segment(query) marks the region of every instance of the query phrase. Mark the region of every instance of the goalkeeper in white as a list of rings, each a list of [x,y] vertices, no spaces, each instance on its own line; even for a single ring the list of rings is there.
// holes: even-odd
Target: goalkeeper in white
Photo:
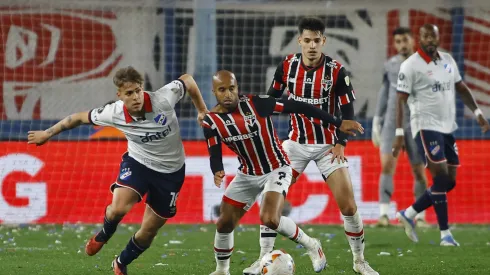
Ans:
[[[103,228],[87,242],[85,250],[89,256],[95,255],[115,232],[118,224],[136,203],[147,193],[146,207],[141,227],[129,241],[126,247],[112,263],[115,275],[127,275],[127,266],[148,248],[159,230],[167,220],[176,214],[176,201],[185,178],[185,155],[174,105],[188,92],[198,112],[198,120],[202,121],[208,111],[195,80],[189,75],[183,75],[155,92],[143,92],[143,76],[131,66],[117,70],[114,80],[117,90],[118,101],[90,111],[77,113],[69,116],[45,131],[28,131],[28,143],[41,145],[60,132],[74,128],[82,124],[91,124],[115,127],[124,133],[128,141],[128,151],[123,155],[118,178],[110,187],[113,194],[112,203],[106,207]]]

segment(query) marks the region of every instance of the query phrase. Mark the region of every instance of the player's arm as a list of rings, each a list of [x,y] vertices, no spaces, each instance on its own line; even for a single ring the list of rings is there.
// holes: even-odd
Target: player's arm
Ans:
[[[203,121],[202,126],[207,144],[209,156],[210,156],[210,167],[212,172],[214,176],[214,181],[216,186],[219,188],[225,175],[223,166],[222,157],[222,151],[221,140],[209,117],[204,117]]]
[[[339,100],[342,119],[347,120],[354,120],[354,107],[353,103],[355,99],[355,95],[353,87],[349,77],[345,68],[343,66],[339,71],[335,85],[334,89],[335,93]],[[337,136],[337,139],[335,143],[341,145],[345,147],[347,143],[348,139],[348,134],[338,128],[336,132]]]
[[[382,84],[379,90],[375,112],[372,123],[372,136],[371,138],[375,146],[379,146],[380,141],[381,125],[381,117],[383,117],[386,111],[389,93],[390,85],[387,74],[386,69],[384,70]]]
[[[54,125],[48,129],[43,131],[28,131],[28,143],[31,144],[42,145],[46,142],[52,137],[64,131],[72,129],[81,125],[82,124],[90,124],[89,116],[89,112],[80,112],[68,116]]]
[[[203,120],[205,115],[209,112],[205,103],[202,97],[202,95],[198,86],[196,82],[192,76],[188,74],[185,74],[178,78],[184,83],[185,88],[184,88],[188,93],[194,105],[198,112],[198,120],[199,124],[201,124]]]
[[[363,134],[363,129],[362,125],[355,121],[349,120],[344,120],[330,114],[310,104],[305,103],[292,100],[281,99],[277,100],[269,96],[253,96],[252,99],[260,116],[264,117],[272,115],[274,113],[293,113],[302,114],[308,117],[316,118],[322,120],[324,125],[333,124],[348,135],[355,135],[355,130]]]
[[[463,80],[459,72],[459,68],[453,58],[454,73],[455,77],[455,87],[456,91],[459,95],[465,106],[469,108],[475,116],[481,128],[483,133],[489,130],[490,126],[482,111],[479,108],[469,88]]]
[[[274,75],[273,80],[270,86],[267,94],[275,98],[279,98],[283,95],[284,89],[287,87],[286,82],[284,76],[284,68],[283,63],[287,61],[283,61],[281,62],[280,62],[276,70]]]
[[[396,128],[395,133],[395,139],[393,143],[393,156],[396,157],[398,156],[399,152],[404,146],[404,124],[403,126],[404,109],[407,102],[409,96],[412,90],[413,81],[414,81],[411,67],[406,61],[402,63],[399,74],[398,73],[397,90],[396,106],[395,119]]]

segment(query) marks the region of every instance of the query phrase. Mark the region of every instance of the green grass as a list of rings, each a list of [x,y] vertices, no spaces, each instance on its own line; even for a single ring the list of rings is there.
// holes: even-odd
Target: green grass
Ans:
[[[50,274],[81,274],[85,275],[112,274],[110,264],[115,255],[123,249],[131,235],[139,227],[135,225],[122,225],[108,244],[96,256],[88,257],[82,252],[85,241],[98,227],[91,225],[76,225],[54,226],[40,226],[12,227],[0,226],[0,274],[5,275]],[[461,245],[460,248],[438,246],[439,232],[435,229],[419,230],[420,243],[416,244],[410,242],[400,228],[366,228],[366,257],[372,266],[382,274],[490,274],[490,228],[486,226],[459,226],[452,231]],[[214,225],[179,226],[169,225],[162,228],[151,248],[130,265],[129,274],[153,275],[162,274],[208,275],[215,267],[213,249]],[[307,233],[321,239],[330,266],[322,274],[352,274],[352,257],[342,228],[338,226],[303,226]],[[231,274],[241,274],[242,269],[252,263],[258,255],[258,226],[246,226],[235,230],[235,251],[232,257],[232,267]],[[304,250],[289,240],[279,237],[275,247],[284,249],[292,255],[295,260],[297,268],[296,274],[313,274],[309,259],[304,255]],[[381,252],[388,252],[392,256],[377,256]],[[183,242],[179,244],[169,243],[172,239]]]

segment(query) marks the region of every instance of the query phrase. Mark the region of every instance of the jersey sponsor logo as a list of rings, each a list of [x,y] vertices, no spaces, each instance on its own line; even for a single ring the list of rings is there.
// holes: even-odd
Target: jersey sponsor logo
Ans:
[[[258,131],[255,131],[253,132],[241,135],[232,136],[224,138],[224,142],[228,143],[233,142],[240,141],[253,138],[258,136]]]
[[[304,102],[310,104],[320,105],[325,103],[328,102],[329,97],[319,98],[306,98],[297,96],[293,94],[291,94],[289,98],[295,100],[295,101]]]
[[[230,120],[226,120],[225,123],[226,126],[235,125],[235,122]]]
[[[171,133],[171,129],[169,125],[165,130],[161,132],[151,133],[148,132],[144,135],[146,136],[140,136],[141,141],[142,143],[146,143],[154,141],[158,141],[164,139]]]
[[[350,84],[350,80],[349,76],[345,76],[345,78],[344,78],[346,86],[349,86]]]
[[[434,85],[433,83],[432,90],[434,92],[442,92],[447,91],[451,89],[451,82],[442,82],[437,81]]]
[[[124,180],[129,179],[129,178],[132,174],[132,170],[131,172],[130,168],[123,168],[121,171],[119,178],[122,180]]]
[[[402,81],[405,79],[405,75],[403,73],[399,73],[398,78],[401,82]]]
[[[154,121],[158,124],[165,125],[167,122],[167,117],[163,114],[158,114],[154,119]]]

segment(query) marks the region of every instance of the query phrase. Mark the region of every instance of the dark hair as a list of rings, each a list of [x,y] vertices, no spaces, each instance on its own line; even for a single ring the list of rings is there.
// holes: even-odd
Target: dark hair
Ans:
[[[325,25],[321,19],[314,17],[304,17],[299,21],[298,26],[299,33],[302,34],[304,30],[308,30],[316,32],[320,32],[322,35],[325,31]]]
[[[392,34],[393,36],[398,35],[402,35],[407,34],[411,36],[412,34],[411,30],[409,29],[411,28],[405,27],[399,27],[395,29]]]
[[[130,82],[132,83],[136,83],[141,85],[143,82],[143,78],[141,74],[135,69],[131,66],[127,66],[129,67],[122,68],[117,71],[113,79],[114,84],[119,88],[124,85],[124,83]]]

